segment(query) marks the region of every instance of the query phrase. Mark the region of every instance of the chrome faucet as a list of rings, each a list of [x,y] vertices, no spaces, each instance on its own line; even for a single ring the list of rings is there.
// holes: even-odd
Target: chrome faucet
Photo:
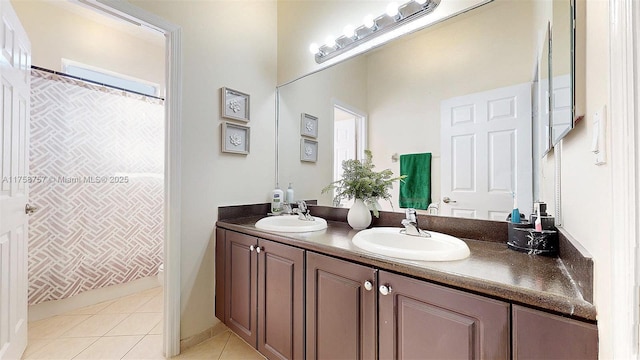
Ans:
[[[407,217],[401,221],[402,225],[406,227],[399,232],[412,236],[427,237],[431,237],[431,235],[426,231],[420,229],[418,223],[416,214],[416,210],[412,208],[408,208],[405,213]]]
[[[290,215],[293,213],[292,209],[292,205],[286,201],[285,200],[282,204],[281,208],[282,212],[281,214],[284,215]]]
[[[298,214],[298,219],[306,221],[315,221],[314,217],[310,215],[310,212],[305,202],[306,201],[298,201],[298,206],[297,208],[292,210],[293,213]]]

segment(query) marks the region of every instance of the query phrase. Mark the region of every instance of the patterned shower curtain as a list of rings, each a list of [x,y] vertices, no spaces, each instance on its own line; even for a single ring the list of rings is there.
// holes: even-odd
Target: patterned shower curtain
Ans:
[[[163,216],[164,110],[162,101],[90,84],[39,70],[32,70],[32,94],[30,136],[30,202],[40,208],[30,219],[29,240],[29,304],[34,305],[45,301],[64,299],[88,290],[124,283],[141,278],[156,275],[161,262],[164,231]]]

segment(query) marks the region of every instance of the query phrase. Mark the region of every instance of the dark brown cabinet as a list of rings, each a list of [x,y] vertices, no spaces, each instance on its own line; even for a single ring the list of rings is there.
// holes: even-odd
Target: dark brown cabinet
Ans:
[[[596,325],[586,323],[519,306],[514,305],[512,318],[514,359],[522,360],[527,359],[578,359],[585,360],[598,358],[598,337]]]
[[[510,359],[596,359],[598,355],[598,333],[595,325],[500,301],[329,256],[228,230],[216,229],[216,314],[228,327],[270,359]]]
[[[254,345],[265,356],[270,359],[301,359],[304,355],[304,304],[303,300],[304,290],[304,250],[270,241],[226,230],[224,237],[224,250],[225,254],[224,265],[224,321],[228,327],[250,344]],[[221,310],[217,309],[216,314]]]
[[[379,359],[510,359],[510,339],[509,316],[510,305],[500,301],[489,299],[380,270],[378,279],[379,285]]]
[[[306,359],[375,359],[377,347],[377,313],[376,269],[307,251],[306,314]]]

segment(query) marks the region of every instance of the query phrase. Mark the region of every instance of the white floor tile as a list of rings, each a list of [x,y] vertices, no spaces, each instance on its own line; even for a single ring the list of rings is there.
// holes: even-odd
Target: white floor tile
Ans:
[[[98,337],[82,337],[80,338],[76,338],[56,339],[38,350],[30,354],[25,354],[24,359],[57,359],[55,360],[71,359],[79,354],[100,338]]]
[[[87,348],[75,357],[74,360],[94,359],[107,360],[112,360],[120,359],[126,355],[143,337],[141,336],[116,336],[112,337],[101,337]]]
[[[123,359],[141,360],[156,359],[165,359],[163,351],[162,335],[147,335],[126,354]]]
[[[92,316],[69,330],[59,336],[63,338],[72,337],[102,336],[106,334],[124,320],[129,315],[125,314],[98,314]]]
[[[129,315],[121,322],[107,333],[107,336],[130,335],[147,335],[162,319],[162,313],[135,313]]]

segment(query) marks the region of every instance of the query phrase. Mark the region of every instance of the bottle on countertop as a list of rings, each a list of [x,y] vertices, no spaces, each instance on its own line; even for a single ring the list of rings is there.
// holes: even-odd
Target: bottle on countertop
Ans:
[[[277,184],[275,189],[272,191],[271,202],[271,213],[277,215],[278,213],[279,215],[282,210],[282,205],[284,196],[284,192],[279,188],[279,184]]]
[[[290,182],[286,192],[286,199],[287,203],[292,204],[294,203],[294,190],[292,187],[292,183]]]

